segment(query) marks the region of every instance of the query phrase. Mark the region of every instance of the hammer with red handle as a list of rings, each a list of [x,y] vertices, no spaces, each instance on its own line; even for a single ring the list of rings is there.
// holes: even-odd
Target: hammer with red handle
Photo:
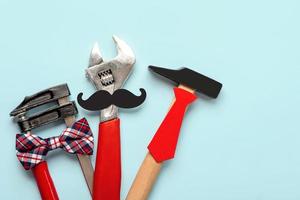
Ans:
[[[148,147],[149,152],[146,156],[138,172],[126,198],[126,200],[146,200],[160,171],[160,169],[164,161],[174,158],[181,125],[186,110],[189,104],[193,102],[197,98],[194,93],[195,91],[200,92],[212,98],[217,98],[218,95],[222,87],[222,84],[212,79],[192,70],[187,68],[183,68],[179,70],[174,70],[162,68],[161,67],[149,66],[152,71],[179,84],[179,87],[174,88],[175,98],[170,109],[154,136]]]
[[[57,86],[46,89],[39,92],[30,96],[25,97],[21,104],[16,107],[10,114],[13,118],[15,122],[17,122],[21,131],[28,134],[31,134],[33,129],[47,125],[77,114],[77,110],[75,102],[70,102],[68,101],[63,104],[53,106],[45,110],[43,110],[33,114],[34,109],[52,103],[58,103],[59,100],[67,98],[70,94],[67,84],[63,84]],[[36,181],[39,191],[40,191],[41,199],[46,200],[58,200],[59,198],[53,181],[49,172],[47,162],[43,161],[31,169]]]
[[[69,101],[68,98],[71,94],[67,84],[62,84],[38,92],[30,96],[25,97],[24,99],[10,114],[18,125],[21,131],[30,135],[32,134],[32,130],[38,128],[64,120],[66,125],[69,127],[75,122],[75,116],[78,112],[76,105],[74,101]],[[58,200],[59,198],[53,181],[49,172],[47,162],[44,160],[33,167],[32,170],[34,176],[42,199],[45,200]],[[88,186],[91,192],[93,179],[93,167],[89,155],[80,154],[76,154]],[[23,162],[34,163],[41,159],[39,155],[33,154],[30,152],[31,155],[37,155],[34,157],[22,157]]]

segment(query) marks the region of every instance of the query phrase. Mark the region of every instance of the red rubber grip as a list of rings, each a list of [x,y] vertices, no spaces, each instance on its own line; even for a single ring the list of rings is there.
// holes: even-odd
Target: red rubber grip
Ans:
[[[120,122],[119,118],[117,118],[112,120],[100,123],[99,126],[98,144],[95,167],[94,178],[93,196],[93,200],[120,200],[121,176],[121,156],[120,133]]]
[[[45,161],[43,161],[33,168],[32,171],[36,180],[37,185],[40,192],[40,193],[42,200],[59,200],[59,198],[57,192],[55,188],[54,183],[49,172],[47,162]]]

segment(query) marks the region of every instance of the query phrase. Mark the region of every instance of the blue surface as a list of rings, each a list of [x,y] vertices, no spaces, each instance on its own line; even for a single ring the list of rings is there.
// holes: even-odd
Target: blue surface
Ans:
[[[164,116],[173,97],[172,85],[161,80],[149,73],[147,69],[148,64],[173,67],[186,66],[217,79],[225,85],[217,101],[200,97],[191,107],[187,113],[182,129],[176,158],[166,164],[151,194],[151,200],[183,199],[228,200],[300,200],[300,136],[299,131],[300,89],[300,25],[300,2],[296,0],[278,1],[256,0],[248,1],[230,0],[194,1],[188,0],[179,2],[154,0],[145,2],[136,0],[118,1],[22,1],[0,0],[0,57],[1,79],[0,117],[1,137],[0,199],[40,199],[32,174],[24,171],[14,155],[15,135],[18,131],[17,126],[10,120],[9,113],[25,96],[54,85],[67,82],[72,92],[72,100],[81,90],[88,96],[95,91],[93,87],[85,78],[84,70],[87,66],[90,50],[95,41],[99,41],[104,58],[109,59],[115,56],[115,49],[111,36],[115,34],[127,42],[134,50],[137,60],[133,74],[125,84],[126,88],[138,95],[140,87],[144,87],[149,95],[146,101],[138,110],[121,110],[123,180],[122,181],[122,199],[124,199],[146,152],[146,147]],[[89,199],[89,194],[76,158],[59,151],[48,156],[49,167],[61,199]],[[98,116],[80,109],[79,117],[86,116],[90,122],[94,133],[97,133]],[[39,131],[39,135],[44,137],[59,134],[64,125],[58,127]]]

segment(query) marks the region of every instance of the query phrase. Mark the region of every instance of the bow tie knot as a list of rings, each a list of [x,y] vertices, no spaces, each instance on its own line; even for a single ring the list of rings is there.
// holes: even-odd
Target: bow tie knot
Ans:
[[[46,143],[46,146],[49,151],[59,148],[61,148],[63,145],[61,141],[60,140],[60,136],[56,137],[58,136],[54,137],[53,137],[45,139]]]
[[[24,168],[27,170],[32,168],[44,160],[48,152],[56,149],[61,148],[65,151],[72,154],[81,154],[92,155],[93,153],[94,142],[92,133],[87,120],[84,118],[74,123],[71,127],[65,129],[61,135],[44,139],[38,136],[29,133],[16,135],[16,145],[17,157],[20,161]]]

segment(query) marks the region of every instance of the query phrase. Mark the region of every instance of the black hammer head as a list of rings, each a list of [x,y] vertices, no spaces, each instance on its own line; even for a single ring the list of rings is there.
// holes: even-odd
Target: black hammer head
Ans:
[[[214,80],[199,73],[188,68],[183,68],[179,70],[174,70],[153,66],[149,66],[149,69],[158,74],[177,83],[178,84],[182,84],[191,88],[210,97],[215,98],[217,98],[218,94],[219,94],[222,87],[222,84]]]
[[[67,84],[63,84],[61,85],[55,86],[39,92],[33,95],[25,97],[21,104],[14,109],[10,114],[18,124],[22,132],[26,132],[38,127],[58,121],[56,120],[67,118],[65,117],[76,115],[78,111],[75,102],[69,101],[61,105],[58,105],[58,101],[61,99],[66,98],[70,95],[70,92]],[[27,113],[31,110],[35,108],[53,102],[57,102],[57,105],[51,107],[43,111],[32,114]]]

